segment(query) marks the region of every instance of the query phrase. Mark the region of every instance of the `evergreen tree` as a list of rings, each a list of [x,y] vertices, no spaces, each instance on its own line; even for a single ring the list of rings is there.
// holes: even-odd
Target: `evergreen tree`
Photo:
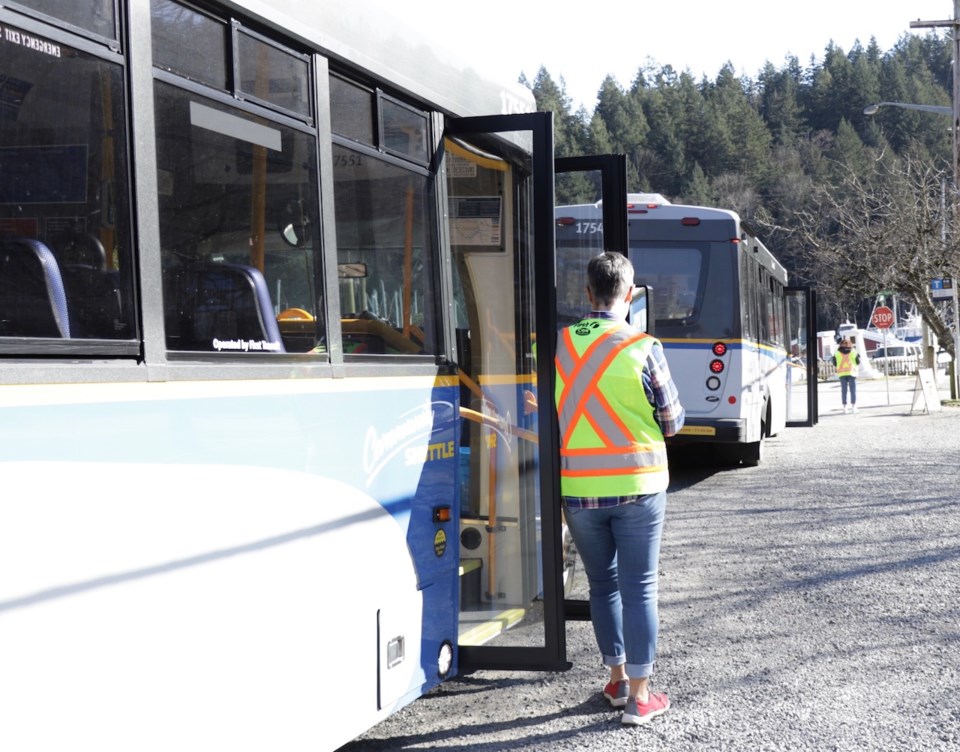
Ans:
[[[559,86],[553,79],[545,68],[541,66],[534,80],[532,91],[539,111],[549,111],[554,113],[554,146],[556,156],[574,156],[582,154],[582,146],[588,142],[584,121],[571,112],[572,101],[566,92],[565,80],[561,77]]]
[[[735,77],[732,66],[726,65],[721,71],[709,101],[714,105],[717,117],[729,125],[731,152],[726,158],[727,168],[747,176],[750,180],[759,182],[768,169],[770,148],[772,140],[770,133],[759,113],[758,98],[750,99],[748,95],[750,84],[748,80]]]
[[[800,73],[798,60],[794,57],[790,61],[787,68],[778,71],[768,61],[759,77],[760,93],[760,115],[765,122],[776,144],[792,144],[804,131],[800,104],[797,98],[797,92],[800,86]]]
[[[711,206],[715,204],[715,200],[710,183],[699,164],[694,164],[690,179],[686,185],[679,200],[687,204],[701,206]]]
[[[565,83],[562,77],[559,86],[552,78],[545,68],[541,67],[534,81],[532,89],[538,110],[554,112],[554,152],[557,157],[582,155],[585,147],[589,145],[590,139],[583,119],[587,115],[583,108],[576,114],[571,113],[570,109],[572,102],[566,91]],[[581,173],[566,173],[557,176],[555,194],[557,204],[579,203],[594,200],[595,187],[588,176]]]
[[[653,79],[653,85],[647,81],[650,77],[641,71],[636,78],[629,95],[634,101],[634,106],[642,112],[649,126],[645,144],[637,150],[635,158],[638,180],[636,185],[627,184],[630,190],[661,193],[667,196],[674,196],[680,193],[685,164],[685,155],[678,122],[671,104],[667,89],[676,78],[669,67],[660,71]]]
[[[845,170],[861,175],[866,174],[872,167],[873,157],[850,122],[844,119],[839,124],[838,131],[827,153],[828,158],[842,165]]]
[[[641,165],[643,150],[649,130],[645,116],[637,101],[625,93],[611,75],[606,77],[598,94],[598,103],[594,115],[603,121],[609,140],[609,151],[626,154],[628,169],[628,185],[639,185],[641,180]]]

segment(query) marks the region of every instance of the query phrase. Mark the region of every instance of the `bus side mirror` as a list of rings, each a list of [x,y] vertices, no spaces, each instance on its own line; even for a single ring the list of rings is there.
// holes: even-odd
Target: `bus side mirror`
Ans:
[[[649,334],[653,334],[653,324],[654,320],[652,306],[653,302],[652,297],[653,291],[651,286],[636,283],[630,305],[629,322],[633,327]]]

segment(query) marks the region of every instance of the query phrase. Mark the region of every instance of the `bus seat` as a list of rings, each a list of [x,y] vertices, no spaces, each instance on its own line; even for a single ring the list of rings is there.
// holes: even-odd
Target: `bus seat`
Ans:
[[[65,264],[61,271],[69,308],[71,333],[78,338],[101,338],[112,339],[130,336],[129,326],[122,316],[122,301],[118,272],[82,264]]]
[[[165,318],[167,345],[170,350],[228,351],[233,352],[285,352],[268,289],[262,273],[254,267],[224,262],[213,262],[167,269],[164,279]]]
[[[71,337],[67,299],[59,266],[53,254],[45,244],[35,239],[21,238],[6,238],[0,247],[0,336],[67,338]]]
[[[50,239],[50,243],[55,254],[62,267],[75,264],[87,266],[97,269],[104,270],[108,268],[106,251],[101,241],[93,233],[67,232]]]

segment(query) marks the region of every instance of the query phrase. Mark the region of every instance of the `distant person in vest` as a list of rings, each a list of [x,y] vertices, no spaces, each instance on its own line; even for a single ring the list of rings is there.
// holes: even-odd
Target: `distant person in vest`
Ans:
[[[860,357],[849,338],[844,338],[834,356],[837,372],[841,386],[841,399],[845,415],[852,408],[853,413],[857,413],[856,400],[856,380],[860,363]],[[850,400],[850,407],[848,407],[848,391]]]
[[[602,693],[612,706],[623,709],[622,724],[640,725],[667,711],[671,705],[666,695],[649,691],[658,637],[658,562],[669,480],[664,436],[674,435],[683,425],[684,414],[659,341],[625,323],[633,291],[634,269],[625,255],[608,252],[589,260],[587,293],[593,309],[589,315],[559,333],[556,361],[557,378],[555,395],[561,438],[561,496],[566,520],[588,579],[592,621],[603,664],[610,668],[610,678]]]

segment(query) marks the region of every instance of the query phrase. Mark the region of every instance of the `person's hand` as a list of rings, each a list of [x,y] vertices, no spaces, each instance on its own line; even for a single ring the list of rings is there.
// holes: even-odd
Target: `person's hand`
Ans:
[[[524,390],[524,414],[529,415],[538,410],[538,404],[536,396],[531,390]]]

